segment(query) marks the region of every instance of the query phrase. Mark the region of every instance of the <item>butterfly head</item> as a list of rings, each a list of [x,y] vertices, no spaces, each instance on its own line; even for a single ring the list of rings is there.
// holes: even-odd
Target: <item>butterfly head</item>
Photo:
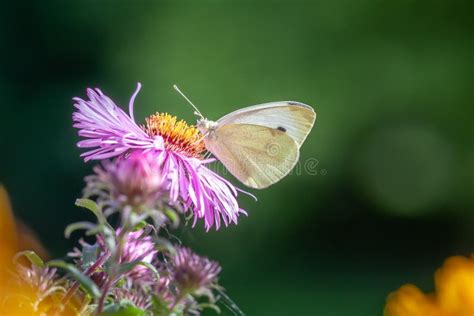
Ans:
[[[208,120],[209,119],[204,118],[200,118],[197,122],[197,127],[202,134],[205,135],[211,133],[216,129],[218,124],[216,122]]]
[[[217,123],[209,120],[204,117],[198,109],[175,84],[173,87],[194,109],[194,114],[198,116],[199,118],[196,125],[199,130],[202,134],[206,136],[210,134],[216,129],[217,125]]]

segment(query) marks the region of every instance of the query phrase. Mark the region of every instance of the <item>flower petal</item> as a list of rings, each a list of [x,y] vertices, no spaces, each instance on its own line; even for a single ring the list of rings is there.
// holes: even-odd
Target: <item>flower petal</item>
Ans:
[[[87,89],[87,95],[90,100],[84,100],[80,98],[74,98],[76,110],[73,114],[74,127],[79,129],[78,135],[87,139],[77,143],[79,148],[97,148],[94,150],[88,151],[82,155],[86,161],[104,159],[117,156],[125,152],[130,149],[141,149],[152,148],[154,145],[154,140],[150,137],[137,125],[133,119],[133,113],[127,114],[98,89]],[[133,110],[133,101],[140,88],[139,84],[137,89],[133,95],[130,104],[130,110]]]

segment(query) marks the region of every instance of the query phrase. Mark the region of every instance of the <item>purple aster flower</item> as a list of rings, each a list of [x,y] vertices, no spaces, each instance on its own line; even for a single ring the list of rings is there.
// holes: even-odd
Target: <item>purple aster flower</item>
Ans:
[[[195,226],[197,219],[204,219],[205,229],[209,230],[214,224],[218,230],[222,222],[227,226],[230,222],[237,223],[240,213],[246,214],[239,206],[236,199],[239,190],[228,181],[206,167],[214,159],[204,159],[205,146],[200,133],[196,128],[167,114],[154,114],[146,119],[146,126],[140,126],[135,122],[133,114],[134,100],[142,85],[138,84],[137,89],[132,96],[129,105],[129,114],[126,113],[98,89],[87,89],[88,100],[74,98],[76,110],[73,114],[74,127],[79,129],[78,135],[86,139],[78,142],[78,147],[89,149],[82,156],[86,160],[99,160],[118,156],[134,150],[153,153],[161,167],[161,174],[163,178],[172,203],[182,203],[186,208],[192,208]]]
[[[17,272],[16,276],[17,276],[20,283],[28,286],[33,289],[37,296],[38,301],[42,301],[46,297],[50,296],[56,292],[65,292],[64,288],[58,281],[56,274],[57,270],[54,268],[41,268],[35,265],[31,265],[29,268],[21,264],[18,264],[16,268]]]
[[[15,266],[13,283],[9,284],[11,288],[11,295],[5,295],[0,303],[0,311],[6,311],[10,308],[5,306],[11,305],[11,311],[16,315],[45,315],[55,309],[62,310],[67,307],[59,303],[61,298],[66,291],[66,283],[56,275],[56,269],[47,267],[39,267],[35,265],[28,266],[18,263]],[[5,315],[10,315],[7,311]]]
[[[86,177],[87,187],[88,194],[103,196],[105,191],[106,201],[110,204],[128,205],[136,207],[152,207],[162,198],[164,185],[161,173],[161,167],[156,158],[151,153],[147,153],[140,151],[135,151],[126,157],[122,156],[118,157],[114,162],[108,161],[104,161],[102,165],[94,168],[95,174],[90,176]]]
[[[124,242],[119,261],[120,264],[129,263],[133,262],[137,260],[151,264],[156,261],[158,252],[153,241],[151,236],[145,236],[143,230],[127,233],[124,237]],[[108,282],[108,274],[103,270],[105,261],[111,256],[110,251],[107,247],[103,235],[97,235],[96,239],[98,247],[97,261],[93,265],[93,267],[84,267],[82,261],[83,253],[80,249],[76,248],[71,252],[67,254],[70,258],[76,258],[76,265],[80,266],[84,269],[91,270],[90,273],[86,273],[99,287],[103,287]],[[124,275],[130,284],[152,284],[156,281],[154,273],[146,267],[142,265],[138,265]],[[95,247],[88,244],[84,241],[80,240],[81,247]],[[120,235],[120,228],[115,233]]]
[[[143,310],[148,309],[151,305],[151,297],[140,287],[134,287],[130,288],[117,288],[113,290],[114,297],[115,301],[119,304],[125,300],[131,302],[137,307]]]
[[[210,289],[210,287],[216,283],[218,276],[221,271],[221,267],[217,262],[209,260],[210,259],[198,255],[188,248],[181,247],[176,249],[176,253],[173,258],[172,263],[172,274],[173,278],[181,292],[193,293],[194,292],[204,292]]]
[[[151,264],[155,259],[158,252],[152,239],[151,236],[143,236],[143,230],[139,230],[134,232],[130,232],[126,234],[120,258],[120,264],[135,262],[137,260]],[[146,283],[150,283],[154,281],[154,274],[146,267],[141,265],[137,265],[130,271],[126,273],[126,277],[133,282]],[[108,252],[105,242],[102,236],[98,234],[97,238],[97,242],[99,245],[102,253]],[[115,233],[120,234],[120,229]]]
[[[163,304],[168,307],[172,306],[175,301],[175,294],[173,290],[171,288],[171,282],[170,277],[165,275],[161,275],[159,281],[154,284],[153,287],[153,292],[158,296],[162,303]]]

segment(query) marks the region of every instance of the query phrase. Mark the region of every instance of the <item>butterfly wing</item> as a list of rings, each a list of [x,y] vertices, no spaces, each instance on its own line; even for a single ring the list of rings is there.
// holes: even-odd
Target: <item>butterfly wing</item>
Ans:
[[[226,115],[216,122],[220,126],[231,124],[246,124],[259,125],[274,129],[278,129],[286,133],[295,140],[299,149],[306,138],[315,122],[316,114],[312,107],[302,103],[293,101],[280,101],[278,102],[273,102],[252,106],[237,110]]]
[[[223,164],[236,178],[249,187],[261,189],[267,187],[281,179],[288,174],[298,161],[299,155],[298,145],[293,138],[286,133],[276,128],[270,128],[262,125],[244,124],[225,124],[220,126],[205,139],[206,148],[216,156]]]

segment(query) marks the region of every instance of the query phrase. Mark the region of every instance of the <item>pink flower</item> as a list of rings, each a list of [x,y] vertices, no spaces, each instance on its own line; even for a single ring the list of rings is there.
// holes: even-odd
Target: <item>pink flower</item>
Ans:
[[[134,287],[130,288],[117,288],[113,290],[113,294],[116,304],[119,304],[125,301],[131,302],[134,305],[139,308],[145,310],[151,307],[152,303],[151,302],[151,297],[140,287]]]
[[[149,264],[153,263],[158,253],[151,236],[143,236],[143,230],[132,232],[126,234],[120,258],[120,264],[131,263],[138,260]],[[153,282],[154,278],[153,272],[146,267],[141,265],[136,265],[131,271],[127,272],[126,276],[133,281],[142,283],[146,282],[149,283]],[[101,254],[105,254],[109,251],[106,246],[104,238],[102,235],[97,235],[97,242],[101,250]],[[115,233],[120,234],[120,229]]]
[[[114,162],[106,161],[101,165],[94,168],[95,174],[90,176],[86,177],[87,186],[86,190],[89,195],[96,195],[100,198],[106,197],[105,200],[108,204],[118,203],[119,206],[126,205],[132,206],[137,208],[146,207],[152,207],[159,203],[164,193],[163,187],[164,185],[161,173],[161,166],[154,155],[140,151],[134,151],[128,157],[120,156]]]
[[[177,249],[172,262],[172,275],[180,290],[185,291],[192,292],[211,288],[217,281],[218,276],[221,271],[220,265],[216,262],[204,257],[198,255],[188,248],[181,247]]]
[[[236,224],[241,213],[246,214],[239,206],[237,201],[238,189],[228,181],[206,167],[214,159],[204,159],[205,147],[200,132],[194,127],[167,114],[156,113],[146,119],[146,126],[140,126],[135,122],[133,114],[134,99],[142,86],[139,83],[129,103],[129,114],[126,113],[98,89],[87,89],[88,100],[74,98],[76,110],[73,114],[74,127],[79,129],[78,135],[85,139],[78,142],[78,147],[89,149],[82,156],[86,161],[93,160],[99,160],[119,156],[134,151],[150,152],[159,164],[161,168],[161,175],[165,182],[165,188],[168,192],[171,203],[181,203],[193,211],[195,226],[197,219],[203,219],[206,230],[210,229],[214,224],[218,230],[222,221],[226,226],[232,222]]]
[[[162,303],[168,307],[171,307],[174,302],[175,302],[176,298],[175,295],[178,294],[173,292],[176,292],[172,290],[171,284],[171,280],[169,276],[165,276],[161,275],[159,281],[154,283],[153,287],[153,291],[158,297],[161,301]]]

